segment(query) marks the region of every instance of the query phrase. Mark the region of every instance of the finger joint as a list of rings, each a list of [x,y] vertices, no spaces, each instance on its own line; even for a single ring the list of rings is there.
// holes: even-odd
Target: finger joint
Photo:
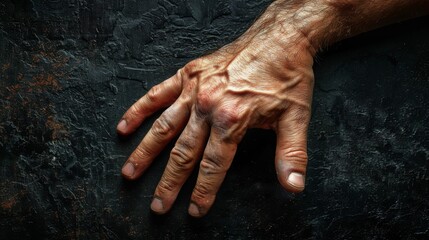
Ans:
[[[169,119],[163,115],[161,115],[154,123],[151,129],[152,132],[155,137],[155,139],[163,140],[171,134],[175,129],[175,127],[171,120]]]
[[[207,175],[214,174],[222,173],[226,171],[222,160],[217,156],[212,156],[208,154],[206,154],[202,160],[200,164],[200,168],[201,172]]]
[[[232,107],[228,106],[223,106],[218,109],[214,118],[215,123],[214,124],[218,127],[226,129],[230,128],[236,124],[241,122],[242,118],[237,110]]]
[[[149,158],[152,154],[146,147],[140,146],[134,151],[134,155],[135,155],[137,159],[141,160]]]
[[[192,168],[192,165],[194,157],[193,157],[191,152],[189,149],[185,149],[175,146],[172,150],[170,154],[170,157],[174,165],[172,167],[174,171],[177,171],[182,172],[187,171]]]
[[[198,200],[205,199],[212,195],[212,191],[209,189],[213,188],[207,183],[197,183],[193,192],[193,199],[199,202]]]
[[[159,98],[160,86],[158,85],[153,86],[149,91],[148,90],[146,97],[147,95],[147,99],[150,103],[154,103],[158,102]]]
[[[161,180],[158,185],[158,190],[161,195],[166,193],[174,191],[177,185],[176,181],[172,177],[168,177],[164,176]]]
[[[303,167],[306,167],[308,159],[308,157],[307,152],[303,149],[302,149],[296,148],[298,149],[294,149],[286,150],[283,156],[287,161],[296,165],[299,165]]]

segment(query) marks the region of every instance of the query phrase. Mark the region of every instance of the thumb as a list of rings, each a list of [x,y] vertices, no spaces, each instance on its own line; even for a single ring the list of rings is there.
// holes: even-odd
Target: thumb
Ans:
[[[305,178],[307,162],[308,158],[307,153],[307,131],[310,118],[310,109],[297,108],[287,110],[279,120],[276,127],[277,139],[276,156],[275,163],[278,180],[285,189],[291,192],[300,192],[304,189],[305,183]]]

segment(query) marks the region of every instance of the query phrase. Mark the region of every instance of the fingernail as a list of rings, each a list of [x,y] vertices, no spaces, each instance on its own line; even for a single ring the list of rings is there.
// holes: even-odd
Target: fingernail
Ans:
[[[154,197],[152,202],[151,205],[151,209],[155,212],[163,212],[164,208],[163,205],[162,200],[156,197]]]
[[[122,169],[122,174],[128,176],[128,177],[132,177],[134,174],[135,170],[134,165],[130,162],[129,162],[125,164]]]
[[[188,211],[191,216],[199,216],[200,214],[199,209],[196,204],[192,203],[191,203],[189,207]]]
[[[291,172],[287,180],[289,184],[297,188],[303,188],[304,186],[304,176],[302,174],[294,172]]]
[[[117,126],[117,130],[121,132],[125,132],[127,127],[127,123],[125,119],[124,119],[122,120],[121,120]]]

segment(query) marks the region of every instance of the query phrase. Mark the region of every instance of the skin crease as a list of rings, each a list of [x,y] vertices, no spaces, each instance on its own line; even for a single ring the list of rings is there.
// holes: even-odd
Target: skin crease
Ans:
[[[141,176],[154,159],[174,137],[180,135],[172,151],[164,173],[155,191],[151,208],[155,213],[162,214],[170,210],[181,188],[195,167],[199,170],[197,182],[191,197],[191,201],[188,212],[193,217],[203,217],[214,203],[218,191],[235,155],[239,143],[249,128],[273,129],[277,133],[276,170],[279,182],[289,192],[299,192],[304,189],[307,160],[307,131],[310,118],[314,79],[312,67],[314,56],[318,49],[337,41],[389,23],[429,13],[429,1],[423,0],[410,1],[390,0],[367,1],[335,0],[279,0],[273,2],[264,13],[241,37],[210,55],[202,57],[190,62],[169,79],[154,87],[125,113],[117,127],[118,134],[128,135],[135,131],[146,118],[160,109],[167,108],[155,122],[140,144],[125,163],[121,173],[126,179],[133,180]]]

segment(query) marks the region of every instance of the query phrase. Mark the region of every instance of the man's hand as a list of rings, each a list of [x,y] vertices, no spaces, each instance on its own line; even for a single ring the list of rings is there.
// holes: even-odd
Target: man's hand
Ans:
[[[313,55],[320,46],[361,32],[366,28],[352,21],[362,21],[363,15],[354,20],[352,13],[356,11],[363,12],[369,16],[375,16],[377,9],[382,9],[383,13],[390,12],[383,8],[383,1],[378,5],[371,1],[327,0],[305,1],[287,1],[283,0],[274,2],[261,17],[242,37],[212,54],[190,62],[175,75],[153,88],[127,111],[118,125],[117,130],[120,135],[127,135],[135,131],[146,118],[158,110],[168,107],[155,122],[136,150],[132,153],[122,169],[123,177],[132,180],[138,178],[172,139],[181,134],[172,151],[164,173],[155,191],[151,209],[158,214],[166,213],[170,209],[183,185],[195,167],[199,164],[199,173],[196,185],[192,194],[189,214],[196,217],[204,216],[212,205],[221,184],[236,152],[237,146],[249,128],[259,128],[272,129],[277,133],[276,168],[279,181],[284,188],[292,192],[299,192],[304,189],[307,155],[306,138],[308,125],[310,118],[313,83]],[[393,9],[407,5],[404,1],[384,1]],[[375,22],[380,25],[379,19],[373,17]]]
[[[189,63],[172,77],[153,88],[127,111],[118,126],[118,133],[125,135],[130,134],[139,127],[143,120],[158,110],[168,107],[155,122],[136,150],[132,153],[122,170],[122,175],[128,179],[136,179],[144,172],[154,159],[175,136],[180,135],[171,153],[167,167],[156,189],[151,207],[156,213],[165,213],[171,208],[182,186],[195,167],[199,164],[199,176],[191,198],[189,213],[196,217],[205,215],[214,202],[216,194],[235,155],[237,146],[249,128],[261,128],[274,129],[278,136],[276,164],[279,181],[288,191],[297,192],[304,190],[305,172],[307,163],[306,142],[307,127],[310,119],[310,109],[313,85],[312,56],[308,40],[291,26],[284,26],[284,33],[264,33],[271,38],[264,39],[264,35],[256,35],[240,39],[210,55],[200,58]]]
[[[265,128],[274,129],[278,136],[276,164],[279,180],[284,187],[293,192],[303,191],[305,171],[307,162],[306,143],[307,126],[310,118],[310,107],[313,83],[312,56],[306,49],[308,42],[298,33],[289,30],[289,36],[295,44],[287,50],[272,38],[270,45],[254,43],[231,45],[224,48],[211,55],[193,61],[178,71],[176,75],[153,88],[127,111],[118,127],[118,132],[125,135],[134,131],[144,119],[159,109],[171,105],[155,122],[141,143],[129,158],[122,171],[125,178],[132,179],[138,178],[155,158],[174,137],[181,133],[171,153],[168,164],[155,192],[151,209],[158,213],[164,213],[170,209],[180,190],[193,169],[199,162],[199,176],[192,195],[189,213],[193,216],[204,216],[214,202],[216,194],[235,155],[237,146],[248,128]],[[284,51],[280,59],[273,58],[280,51]]]

